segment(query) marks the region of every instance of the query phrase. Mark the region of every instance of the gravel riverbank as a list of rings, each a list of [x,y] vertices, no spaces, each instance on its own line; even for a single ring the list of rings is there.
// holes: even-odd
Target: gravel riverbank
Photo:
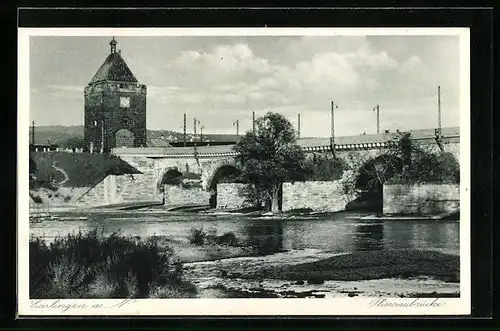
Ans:
[[[346,254],[335,254],[312,250],[303,250],[280,253],[268,256],[232,258],[221,260],[190,263],[184,264],[185,274],[200,290],[200,296],[205,297],[312,297],[317,298],[367,296],[413,297],[423,296],[429,297],[452,297],[459,296],[459,257],[431,251],[415,251],[407,250],[358,252]]]

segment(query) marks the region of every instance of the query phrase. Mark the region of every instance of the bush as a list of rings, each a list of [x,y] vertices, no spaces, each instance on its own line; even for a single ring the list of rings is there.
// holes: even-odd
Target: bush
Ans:
[[[31,192],[30,194],[29,194],[31,198],[32,198],[35,203],[39,204],[43,203],[43,199],[40,196],[32,194]]]
[[[42,188],[55,192],[57,192],[59,188],[53,183],[49,181],[37,179],[33,179],[35,180],[30,181],[29,186],[30,190],[37,190]]]
[[[200,246],[205,244],[207,235],[206,234],[202,228],[196,229],[198,228],[192,228],[189,233],[188,235],[188,239],[190,243],[196,245]]]
[[[96,229],[85,233],[69,234],[65,237],[58,237],[49,245],[39,238],[30,237],[30,298],[129,298],[133,297],[140,298],[150,297],[152,289],[167,288],[179,290],[187,296],[192,296],[195,292],[194,287],[184,281],[181,265],[173,260],[173,250],[167,246],[163,247],[159,246],[159,238],[153,237],[146,239],[119,236],[116,232],[106,237],[103,230]]]
[[[192,227],[188,235],[188,239],[190,243],[198,246],[202,246],[207,244],[212,245],[220,245],[231,246],[235,247],[239,246],[239,242],[235,234],[231,232],[227,232],[220,236],[217,236],[214,229],[213,233],[209,232],[208,233],[202,228],[197,229]]]
[[[230,232],[227,232],[221,236],[217,237],[217,243],[220,245],[234,246],[232,247],[238,246],[239,243],[234,233]]]
[[[388,183],[407,183],[411,184],[416,183],[449,183],[458,184],[460,181],[460,166],[458,162],[452,154],[447,152],[435,154],[427,152],[424,150],[416,149],[413,154],[411,166],[405,167],[402,172],[393,177]]]
[[[182,176],[183,179],[194,180],[201,180],[201,175],[199,174],[194,173],[190,172],[187,173],[183,175]]]
[[[341,178],[343,173],[347,166],[343,160],[336,157],[330,157],[319,155],[313,154],[313,158],[308,158],[306,162],[305,162],[308,173],[306,177],[307,180],[316,181],[332,181],[337,180]]]
[[[244,203],[256,208],[261,208],[265,199],[269,198],[267,193],[264,189],[260,189],[254,185],[248,184],[243,187],[238,188],[238,194],[244,198]]]
[[[186,181],[188,182],[182,181],[181,180],[181,184],[182,188],[186,189],[195,188],[202,188],[202,186],[201,182],[192,182]]]

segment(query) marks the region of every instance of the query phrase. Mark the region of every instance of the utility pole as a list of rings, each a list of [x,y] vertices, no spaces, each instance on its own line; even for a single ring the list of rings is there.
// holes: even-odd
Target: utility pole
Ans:
[[[379,105],[375,105],[377,106],[373,108],[373,111],[376,111],[377,119],[377,134],[380,134],[380,126],[379,109]]]
[[[441,111],[440,92],[440,86],[438,86],[438,127],[435,133],[435,139],[441,151],[444,151],[444,149],[442,141],[442,130],[441,115]]]
[[[196,129],[197,123],[201,123],[195,118],[194,119],[194,135],[193,139],[194,147],[196,147]]]
[[[193,150],[196,161],[199,167],[200,164],[199,163],[197,151],[196,142],[196,127],[197,123],[200,123],[195,117],[193,122],[194,124],[194,129],[193,146]]]
[[[299,126],[301,126],[300,119],[300,113],[298,113],[298,138],[300,138],[300,131],[301,127]]]
[[[253,133],[255,133],[255,111],[253,111],[252,114],[252,125]]]
[[[104,132],[104,117],[102,118],[101,127],[101,154],[104,153],[104,148],[105,144],[104,139],[105,139]]]
[[[440,86],[438,86],[438,131],[440,135],[442,131],[441,114],[441,109],[440,92]]]
[[[335,140],[334,123],[334,109],[339,107],[338,106],[334,101],[331,101],[331,145],[333,150],[335,146]]]
[[[239,120],[235,120],[237,121],[233,122],[233,125],[236,125],[236,134],[238,138],[239,136]]]
[[[186,130],[186,113],[184,113],[183,120],[183,146],[186,147],[186,141],[187,137]]]
[[[202,125],[200,128],[200,142],[203,142],[203,129],[206,128]]]
[[[34,147],[35,143],[35,123],[36,122],[32,121],[32,128],[31,137],[32,135],[31,140],[31,142]]]

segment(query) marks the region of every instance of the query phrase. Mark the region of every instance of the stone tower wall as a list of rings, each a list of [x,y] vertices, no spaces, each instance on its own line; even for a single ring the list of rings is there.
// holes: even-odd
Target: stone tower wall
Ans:
[[[122,129],[126,129],[132,132],[134,136],[134,147],[146,147],[146,98],[147,90],[145,85],[123,82],[101,82],[89,85],[85,89],[85,144],[88,149],[92,141],[94,145],[94,149],[100,149],[102,136],[101,119],[104,118],[104,126],[105,146],[108,151],[116,146],[115,134]],[[130,108],[125,108],[120,107],[120,97],[130,97]],[[94,121],[99,122],[96,127]]]

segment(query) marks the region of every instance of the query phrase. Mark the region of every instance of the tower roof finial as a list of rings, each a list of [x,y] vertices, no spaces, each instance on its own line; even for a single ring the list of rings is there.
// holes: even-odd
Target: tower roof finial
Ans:
[[[111,48],[111,53],[113,53],[111,54],[116,53],[116,49],[117,41],[116,41],[114,36],[113,35],[112,39],[109,44],[110,44]]]

